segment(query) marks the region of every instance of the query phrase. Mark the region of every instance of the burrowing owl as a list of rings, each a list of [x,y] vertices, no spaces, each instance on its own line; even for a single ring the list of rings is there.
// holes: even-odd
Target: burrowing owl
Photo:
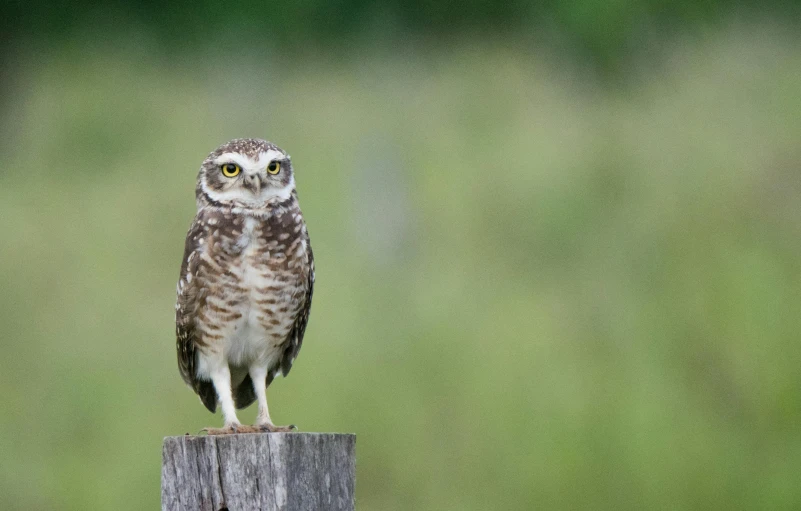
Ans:
[[[306,226],[299,206],[290,156],[270,142],[256,139],[235,139],[217,148],[202,163],[196,185],[197,213],[187,235],[177,292],[176,317],[178,364],[183,379],[199,396],[204,405],[212,412],[221,404],[224,421],[223,429],[206,428],[210,434],[265,431],[287,431],[293,428],[272,425],[265,391],[276,376],[288,374],[300,349],[309,315],[315,275],[312,251]],[[258,400],[258,418],[254,427],[240,425],[235,411]]]

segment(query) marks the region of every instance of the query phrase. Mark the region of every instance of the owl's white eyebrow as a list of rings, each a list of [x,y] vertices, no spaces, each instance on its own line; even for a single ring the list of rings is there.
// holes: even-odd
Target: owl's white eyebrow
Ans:
[[[254,166],[255,162],[249,158],[246,157],[240,153],[229,152],[222,154],[216,158],[214,160],[215,165],[221,165],[227,163],[235,163],[239,165],[242,169],[248,169]]]
[[[272,161],[277,160],[281,161],[289,159],[289,155],[283,153],[274,149],[270,149],[270,150],[259,153],[258,159],[259,163],[265,165]]]
[[[260,152],[255,160],[236,152],[228,152],[220,155],[214,159],[215,165],[221,165],[227,163],[237,163],[241,168],[249,170],[264,167],[274,160],[288,160],[290,156],[276,150],[271,149],[267,151]]]

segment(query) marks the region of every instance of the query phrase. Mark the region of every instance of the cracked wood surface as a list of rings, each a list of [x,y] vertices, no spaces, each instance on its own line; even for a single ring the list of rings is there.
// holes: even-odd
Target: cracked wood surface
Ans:
[[[319,433],[265,433],[210,436],[184,436],[166,437],[163,442],[162,485],[162,511],[187,510],[220,511],[259,510],[353,510],[355,478],[355,435]]]

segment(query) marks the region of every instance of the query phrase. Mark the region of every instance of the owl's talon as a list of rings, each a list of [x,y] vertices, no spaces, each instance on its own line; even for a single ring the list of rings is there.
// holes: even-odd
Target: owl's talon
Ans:
[[[204,432],[208,435],[216,435],[235,434],[240,433],[246,431],[241,431],[243,427],[237,424],[233,424],[235,425],[230,425],[223,428],[215,428],[209,427],[201,429],[201,432]]]
[[[275,432],[288,432],[297,431],[298,427],[294,425],[284,426],[276,426],[272,424],[262,424],[255,426],[262,432],[272,433]]]

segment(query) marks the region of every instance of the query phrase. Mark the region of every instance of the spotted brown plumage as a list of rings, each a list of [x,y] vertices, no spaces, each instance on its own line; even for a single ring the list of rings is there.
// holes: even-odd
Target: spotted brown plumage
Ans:
[[[301,347],[310,311],[314,281],[314,262],[307,229],[298,202],[291,162],[288,155],[271,143],[254,139],[237,139],[221,146],[209,155],[201,166],[196,189],[197,213],[187,235],[177,292],[176,321],[178,364],[182,378],[199,396],[204,405],[214,413],[218,403],[222,406],[225,426],[222,430],[208,429],[210,433],[287,430],[272,424],[267,406],[266,389],[277,375],[287,376]],[[247,406],[255,400],[260,404],[257,422],[252,428],[240,425],[234,409]]]

